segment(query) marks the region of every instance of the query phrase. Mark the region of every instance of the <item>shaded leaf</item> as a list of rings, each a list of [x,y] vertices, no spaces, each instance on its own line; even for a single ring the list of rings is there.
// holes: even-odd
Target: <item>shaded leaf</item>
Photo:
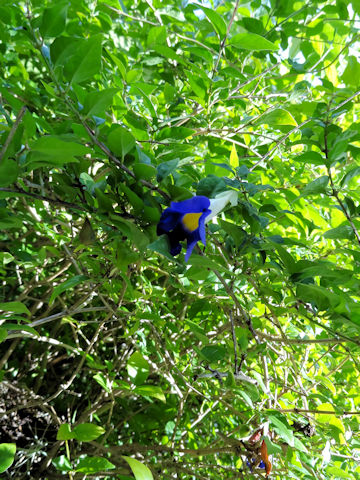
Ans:
[[[329,177],[325,175],[316,179],[305,186],[302,191],[302,195],[310,195],[322,193],[325,193],[326,189],[327,186],[329,182]]]
[[[80,472],[86,474],[92,474],[97,472],[110,470],[115,468],[115,465],[110,462],[106,459],[101,457],[95,457],[86,456],[81,458],[80,459],[75,469],[76,472]]]
[[[96,439],[104,433],[105,433],[105,429],[103,427],[89,423],[84,423],[78,425],[74,428],[72,434],[73,432],[74,437],[76,440],[84,442],[88,442],[92,441]]]
[[[137,460],[127,456],[123,456],[122,458],[127,462],[131,469],[133,473],[136,480],[153,480],[153,476],[149,468],[148,467]]]
[[[81,283],[82,283],[87,280],[89,278],[83,275],[78,275],[69,279],[63,283],[55,287],[50,297],[49,303],[52,304],[57,297],[62,293],[67,290],[73,288]]]
[[[150,371],[148,362],[143,357],[140,352],[134,352],[130,357],[127,363],[127,370],[128,374],[132,381],[136,385],[140,385],[144,383],[148,377]]]
[[[6,312],[10,312],[22,314],[31,315],[31,313],[28,309],[23,303],[16,301],[12,302],[10,302],[0,303],[0,310],[2,310]]]
[[[12,443],[1,443],[0,446],[0,473],[2,473],[6,471],[12,464],[13,463],[16,451],[16,444]]]

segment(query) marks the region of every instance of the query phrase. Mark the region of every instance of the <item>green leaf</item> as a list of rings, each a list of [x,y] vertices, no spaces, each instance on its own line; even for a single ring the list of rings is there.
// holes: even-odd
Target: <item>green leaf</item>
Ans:
[[[236,386],[236,381],[233,373],[230,369],[227,373],[227,378],[226,376],[225,384],[226,388],[230,388],[231,389]]]
[[[95,183],[93,179],[88,173],[84,172],[82,172],[79,177],[80,182],[85,186],[87,191],[92,195],[94,191],[94,187]]]
[[[128,187],[123,184],[119,186],[120,190],[124,192],[129,202],[132,206],[134,208],[134,212],[138,214],[142,212],[144,206],[143,201],[139,196]]]
[[[71,289],[89,279],[87,278],[89,277],[82,275],[78,275],[69,279],[63,283],[55,287],[50,297],[49,304],[52,304],[57,297],[62,293],[67,290]]]
[[[134,352],[130,357],[127,363],[127,370],[128,374],[132,381],[136,385],[140,385],[144,383],[147,379],[150,371],[148,362],[145,359],[140,352]]]
[[[64,455],[60,455],[62,456],[57,457],[52,460],[52,464],[54,465],[56,469],[62,472],[67,472],[73,470],[73,468],[70,462],[66,456]]]
[[[19,172],[19,168],[17,162],[14,160],[10,158],[6,158],[1,161],[0,162],[0,187],[6,187],[10,185],[16,181],[18,177]]]
[[[110,106],[113,102],[113,98],[116,94],[118,90],[115,88],[109,88],[99,91],[94,91],[87,94],[85,98],[84,107],[83,113],[89,117],[93,115],[98,116],[104,116],[105,112]]]
[[[57,434],[56,439],[62,441],[69,440],[74,438],[74,433],[72,432],[69,424],[65,423],[66,424],[61,424],[58,430]]]
[[[67,13],[69,3],[68,1],[58,2],[57,4],[45,9],[42,18],[42,23],[40,27],[40,32],[43,38],[52,37],[57,37],[64,31],[66,23]]]
[[[30,333],[35,336],[37,336],[40,334],[32,327],[31,327],[28,325],[13,323],[3,323],[2,326],[4,329],[12,331],[25,331]]]
[[[166,401],[165,395],[160,387],[151,385],[143,385],[136,387],[133,391],[133,392],[146,397],[152,397],[157,399],[165,403]]]
[[[227,353],[227,350],[221,345],[208,345],[203,348],[200,352],[203,358],[210,362],[211,363],[220,361],[224,359]]]
[[[319,153],[314,151],[309,151],[295,157],[294,158],[295,161],[299,161],[301,162],[308,163],[316,165],[323,165],[326,163],[326,159]]]
[[[269,415],[268,418],[273,428],[280,437],[287,443],[291,446],[294,446],[294,436],[292,430],[283,422],[276,416],[274,415]]]
[[[156,169],[154,166],[142,163],[135,163],[133,166],[133,170],[137,179],[150,180],[154,177],[156,176]]]
[[[198,76],[194,75],[188,71],[187,74],[187,79],[195,95],[201,99],[205,99],[207,95],[207,90],[203,80]]]
[[[321,423],[329,423],[334,415],[331,413],[316,413],[315,416],[316,420]],[[334,406],[330,403],[328,402],[326,403],[321,403],[321,404],[317,406],[316,410],[319,412],[323,411],[326,412],[335,412]]]
[[[199,270],[201,269],[218,270],[227,271],[227,269],[223,267],[223,266],[207,257],[198,255],[195,253],[193,253],[188,261],[188,264],[198,268]]]
[[[151,243],[147,245],[148,249],[161,254],[170,260],[174,262],[179,263],[170,253],[170,246],[169,241],[167,235],[161,235],[158,239]]]
[[[194,130],[189,128],[183,127],[165,127],[160,130],[156,137],[157,140],[172,139],[176,139],[180,140],[188,138],[192,136],[195,132]]]
[[[162,163],[157,166],[157,181],[160,182],[164,180],[167,176],[174,172],[178,164],[179,160],[178,159],[175,159],[165,162]]]
[[[246,392],[242,390],[238,390],[238,395],[242,397],[244,401],[249,407],[253,409],[254,407],[254,405],[250,397]]]
[[[108,145],[114,154],[124,159],[125,155],[129,153],[135,146],[136,142],[134,137],[129,131],[122,127],[113,128],[108,136]]]
[[[75,59],[70,60],[75,66],[71,79],[71,83],[81,83],[91,78],[95,75],[100,72],[101,66],[102,42],[102,35],[94,35],[79,45],[79,49]]]
[[[14,302],[10,302],[0,303],[0,310],[2,310],[6,312],[11,312],[21,314],[25,314],[29,316],[31,315],[31,313],[28,309],[23,303],[16,301]]]
[[[150,29],[148,34],[147,41],[147,47],[151,46],[155,44],[166,44],[167,35],[166,28],[165,26],[155,26]]]
[[[154,223],[158,223],[161,217],[161,213],[159,212],[158,208],[152,207],[145,205],[144,204],[143,214],[143,218],[147,221],[154,224]]]
[[[245,230],[239,226],[233,223],[228,222],[221,219],[218,220],[218,221],[223,230],[233,239],[236,246],[238,247],[243,244],[244,240],[247,238],[247,234]]]
[[[177,54],[174,49],[171,48],[166,45],[162,45],[156,44],[157,45],[152,45],[152,50],[153,50],[168,60],[172,60],[180,64],[185,65],[186,65],[186,62],[183,57]]]
[[[296,437],[294,435],[294,448],[305,453],[308,453],[308,451],[304,444]]]
[[[354,178],[360,175],[360,167],[357,167],[353,168],[345,174],[340,183],[342,185],[340,186],[345,186]]]
[[[317,308],[321,311],[327,310],[330,306],[334,307],[340,302],[339,297],[326,289],[322,287],[316,285],[298,284],[296,290],[296,295],[301,301],[310,303],[315,304]]]
[[[327,466],[324,472],[327,476],[328,473],[330,477],[336,479],[336,480],[340,479],[344,479],[349,480],[356,478],[352,475],[352,472],[345,468],[341,468],[337,466]]]
[[[308,184],[303,188],[302,193],[303,196],[317,194],[326,192],[326,188],[329,182],[329,177],[325,175],[316,179]]]
[[[200,180],[197,186],[197,195],[203,195],[208,197],[213,198],[219,193],[226,190],[226,184],[224,180],[214,175],[208,175],[208,176]]]
[[[266,436],[264,436],[264,440],[266,444],[268,452],[269,455],[275,454],[273,455],[278,455],[283,453],[281,447],[274,443]]]
[[[111,383],[106,377],[106,376],[101,373],[98,373],[94,375],[94,379],[106,392],[110,393],[111,391]]]
[[[345,84],[357,87],[359,86],[360,70],[360,63],[358,59],[354,56],[351,55],[346,58],[347,64],[347,65],[341,77]]]
[[[0,343],[4,341],[7,337],[7,329],[1,326],[0,329]]]
[[[249,50],[256,51],[260,51],[267,50],[274,51],[278,50],[278,47],[268,40],[261,36],[254,33],[250,33],[240,33],[233,36],[230,40],[228,45],[236,48]]]
[[[291,254],[289,254],[287,250],[281,246],[280,245],[276,245],[276,249],[282,261],[289,273],[293,273],[296,272],[296,264],[294,259]]]
[[[76,426],[73,430],[74,438],[79,441],[85,442],[89,442],[94,440],[100,436],[105,433],[105,429],[103,427],[89,423],[84,423]]]
[[[0,252],[0,263],[2,263],[2,265],[6,265],[14,261],[14,257],[8,252]]]
[[[75,471],[90,475],[101,471],[105,471],[110,470],[115,468],[115,465],[110,462],[106,459],[101,457],[95,457],[97,456],[92,457],[86,455],[79,460],[77,465]]]
[[[262,116],[255,124],[268,124],[269,126],[276,125],[284,125],[297,126],[297,122],[294,118],[286,109],[278,109],[274,110],[269,113]]]
[[[347,225],[343,225],[332,229],[324,233],[324,238],[331,239],[343,239],[352,240],[355,236],[354,232],[351,226]]]
[[[0,473],[2,473],[6,471],[12,464],[13,463],[16,451],[16,444],[12,443],[1,443],[0,446]]]
[[[140,251],[142,251],[147,247],[149,240],[147,236],[132,222],[118,216],[111,215],[112,220],[117,226],[120,230],[124,232]]]
[[[89,149],[81,144],[70,141],[65,141],[60,138],[55,136],[46,135],[41,137],[32,144],[30,153],[27,158],[26,165],[29,170],[32,170],[38,167],[47,166],[61,167],[67,163],[78,162],[77,156],[81,157],[89,153]]]
[[[84,245],[90,245],[96,242],[96,236],[94,231],[88,218],[85,218],[84,222],[78,236],[79,242]]]
[[[153,480],[153,476],[149,468],[137,460],[127,456],[123,456],[122,458],[128,463],[136,480]]]
[[[227,26],[224,20],[221,15],[214,10],[209,8],[207,8],[201,5],[197,4],[197,7],[203,11],[217,33],[219,34],[220,38],[222,38],[226,35]]]

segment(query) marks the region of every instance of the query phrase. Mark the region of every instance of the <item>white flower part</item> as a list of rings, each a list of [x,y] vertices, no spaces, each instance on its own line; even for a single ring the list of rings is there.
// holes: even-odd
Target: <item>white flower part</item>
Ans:
[[[214,199],[210,199],[210,204],[209,208],[212,212],[206,217],[205,222],[206,223],[219,214],[227,205],[229,202],[232,206],[236,206],[238,202],[238,193],[233,190],[228,190],[218,194]]]

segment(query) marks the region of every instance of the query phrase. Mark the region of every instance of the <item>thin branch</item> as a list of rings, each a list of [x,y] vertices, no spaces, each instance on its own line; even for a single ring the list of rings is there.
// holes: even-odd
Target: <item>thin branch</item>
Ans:
[[[241,0],[237,0],[235,6],[233,10],[232,16],[228,24],[226,33],[220,45],[219,52],[218,56],[211,75],[213,77],[215,73],[217,70],[221,57],[225,47],[225,44],[229,35],[231,27],[234,21],[236,13],[237,12],[240,1]]]
[[[81,313],[109,310],[105,307],[88,307],[86,308],[73,309],[65,310],[60,312],[31,322],[28,326],[33,327],[37,326],[56,320],[65,316],[72,316]]]
[[[273,336],[257,330],[256,332],[259,337],[273,342],[285,344],[295,344],[299,345],[306,344],[338,344],[342,343],[353,342],[353,339],[330,338],[308,339],[292,339],[285,337],[284,338],[280,337]]]
[[[155,23],[145,19],[132,16],[107,4],[103,4],[105,7],[113,11],[119,15],[130,19],[131,20],[135,21],[140,23],[141,22],[149,24],[153,26],[159,26],[159,23]]]
[[[340,416],[345,416],[347,415],[351,416],[360,415],[360,410],[358,411],[349,411],[341,410],[337,409],[336,411],[324,410],[318,410],[314,409],[314,410],[309,409],[293,408],[286,409],[278,408],[271,408],[274,410],[284,413],[298,413],[319,414],[333,415]]]
[[[37,199],[56,205],[74,209],[89,212],[89,208],[72,203],[57,199],[54,199],[37,194],[26,191],[20,188],[16,188],[0,187],[0,192],[6,192],[13,193],[30,197]]]
[[[208,448],[208,447],[196,449],[172,447],[168,447],[163,445],[144,445],[136,443],[129,444],[125,444],[120,446],[116,446],[104,447],[96,442],[89,442],[98,448],[103,451],[110,452],[114,454],[123,455],[124,452],[129,453],[135,453],[153,451],[163,453],[179,453],[197,456],[214,455],[224,453],[229,453],[233,454],[238,453],[238,448],[233,446],[229,446],[213,448]]]
[[[288,21],[288,20],[302,12],[304,10],[308,8],[311,4],[310,2],[308,3],[307,3],[302,7],[298,10],[296,10],[290,14],[284,19],[282,20],[271,28],[268,32],[266,32],[265,36],[267,36],[274,30],[284,23]]]
[[[10,131],[8,136],[5,141],[0,153],[0,165],[8,148],[15,134],[18,127],[21,122],[23,117],[25,114],[27,110],[27,106],[22,106]]]
[[[225,378],[229,375],[228,374],[224,372],[220,372],[216,370],[211,371],[213,372],[207,373],[203,373],[196,376],[197,380],[199,378],[213,378],[220,379]],[[246,375],[241,372],[237,372],[234,376],[235,380],[248,383],[255,385],[258,385],[258,382],[254,379]]]
[[[275,145],[268,153],[263,156],[261,160],[257,161],[249,170],[252,171],[261,163],[268,159],[278,148],[290,135],[298,130],[311,121],[312,121],[312,118],[309,118],[298,125],[291,130],[277,141]]]
[[[234,374],[236,375],[238,372],[238,362],[237,345],[237,341],[235,331],[234,321],[233,316],[231,311],[229,315],[230,320],[232,335],[234,350]]]
[[[337,201],[348,222],[350,225],[359,245],[360,245],[360,235],[347,210],[342,200],[340,199],[338,190],[335,187],[331,172],[331,168],[329,165],[327,169],[329,178],[332,191],[332,195]],[[328,124],[326,123],[324,130],[324,151],[326,159],[329,161],[328,134],[328,129],[327,131]]]

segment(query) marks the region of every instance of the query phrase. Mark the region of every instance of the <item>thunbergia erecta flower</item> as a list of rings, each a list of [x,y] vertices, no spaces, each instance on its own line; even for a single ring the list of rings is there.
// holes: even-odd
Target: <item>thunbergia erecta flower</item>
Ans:
[[[187,240],[187,247],[184,261],[188,261],[195,245],[199,240],[206,246],[205,223],[218,214],[229,202],[233,205],[237,205],[237,193],[234,191],[227,191],[217,195],[214,199],[210,199],[204,196],[195,196],[190,199],[178,202],[171,202],[171,206],[163,211],[157,227],[157,235],[167,234],[170,244],[170,253],[174,256],[180,253],[182,248],[180,241]]]
[[[251,459],[251,461],[247,460],[246,463],[248,467],[249,467],[251,472],[253,471],[253,468],[256,463],[255,459]],[[259,464],[258,463],[257,468],[262,469],[266,469],[266,466],[263,460],[261,460]]]
[[[210,206],[210,200],[204,196],[194,196],[193,198],[178,202],[171,202],[171,206],[163,211],[157,227],[157,235],[167,234],[170,244],[170,253],[174,256],[180,253],[182,248],[180,241],[187,239],[187,248],[185,258],[185,262],[189,258],[196,243],[201,240],[204,245],[206,244],[205,231],[205,218],[211,213]]]

